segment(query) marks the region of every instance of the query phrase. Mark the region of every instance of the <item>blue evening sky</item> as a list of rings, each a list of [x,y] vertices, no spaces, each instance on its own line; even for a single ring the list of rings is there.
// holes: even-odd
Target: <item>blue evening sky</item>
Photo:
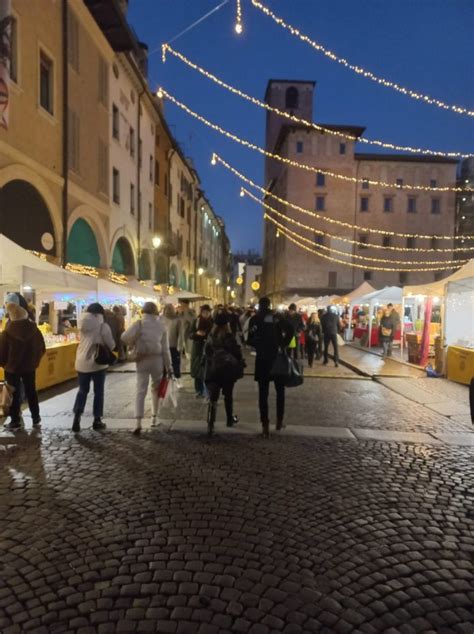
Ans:
[[[197,63],[243,91],[262,99],[269,78],[317,80],[314,121],[363,125],[367,136],[405,145],[466,152],[474,152],[474,119],[426,105],[359,77],[315,51],[279,27],[253,7],[249,0],[242,0],[244,33],[238,37],[234,31],[236,1],[230,1],[201,24],[174,42],[172,46]],[[273,11],[317,41],[353,62],[402,85],[423,92],[447,102],[474,108],[472,28],[474,21],[474,1],[464,0],[265,0]],[[210,157],[213,150],[257,182],[263,183],[263,158],[212,131],[168,102],[165,107],[167,120],[186,154],[193,159],[204,189],[216,212],[224,218],[233,250],[261,249],[262,223],[261,211],[255,203],[238,197],[240,182],[222,167],[210,167]],[[169,55],[164,66],[160,49],[149,57],[149,75],[151,88],[161,84],[172,94],[196,111],[241,137],[264,146],[265,112],[214,84]],[[129,0],[129,20],[140,38],[148,44],[151,52],[217,5],[219,0]],[[364,144],[361,151],[377,151]]]

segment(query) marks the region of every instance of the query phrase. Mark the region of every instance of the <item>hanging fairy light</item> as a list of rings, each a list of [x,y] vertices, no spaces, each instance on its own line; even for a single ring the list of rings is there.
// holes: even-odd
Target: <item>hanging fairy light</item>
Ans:
[[[300,222],[289,216],[280,212],[252,194],[247,190],[242,188],[241,193],[248,196],[263,207],[268,211],[284,220],[293,224],[307,231],[351,243],[366,248],[371,248],[372,245],[358,241],[345,239],[328,234],[313,227]],[[439,261],[425,260],[414,261],[389,259],[370,256],[364,256],[352,253],[350,256],[356,259],[391,264],[414,265],[449,265],[453,266],[464,264],[468,260],[443,260]],[[318,248],[341,255],[349,255],[346,251],[342,251],[318,243]],[[307,239],[298,234],[301,239],[306,241]],[[315,244],[310,239],[310,244]]]
[[[242,13],[241,0],[236,0],[236,15],[235,32],[240,35],[243,31],[242,17]]]
[[[164,53],[163,60],[166,61],[166,52],[168,52],[192,69],[198,72],[221,87],[266,110],[274,113],[295,123],[305,125],[314,129],[319,132],[348,140],[392,150],[434,156],[443,156],[449,158],[470,158],[473,154],[465,154],[458,152],[447,152],[399,145],[379,140],[360,137],[356,137],[350,134],[340,131],[327,128],[319,124],[305,120],[290,113],[279,109],[250,95],[247,94],[222,80],[195,63],[178,51],[174,49],[168,44],[163,44],[162,49]]]
[[[474,110],[470,110],[464,107],[446,103],[441,100],[402,86],[397,83],[378,76],[363,67],[353,64],[302,33],[296,28],[286,22],[275,14],[267,7],[257,0],[251,0],[253,6],[269,17],[277,24],[287,30],[293,35],[319,52],[323,53],[325,56],[349,69],[358,75],[366,78],[378,84],[392,89],[400,93],[412,98],[445,110],[449,110],[458,114],[474,117]]]
[[[474,235],[462,236],[436,235],[405,233],[391,231],[352,224],[329,217],[299,206],[286,200],[267,190],[250,179],[237,170],[216,153],[213,153],[213,165],[219,163],[244,182],[260,191],[266,196],[270,197],[282,204],[305,214],[326,222],[332,224],[371,233],[389,236],[407,238],[446,240],[464,240],[465,238],[474,239]],[[387,246],[371,244],[371,248],[392,250],[397,251],[430,252],[444,252],[448,253],[459,251],[474,250],[474,247],[464,248],[435,248],[407,247]],[[338,237],[328,233],[324,235],[332,237]]]
[[[392,183],[364,178],[349,176],[319,167],[314,167],[310,165],[292,160],[270,152],[228,131],[197,113],[176,98],[163,88],[160,88],[162,94],[174,104],[192,117],[214,130],[238,143],[263,155],[288,165],[314,173],[318,173],[347,182],[358,183],[367,183],[370,185],[391,188],[400,189],[400,185],[396,183]],[[432,187],[420,185],[414,185],[404,184],[402,189],[417,191],[450,192],[472,191],[471,189],[445,186],[439,187]]]
[[[440,270],[451,270],[458,267],[462,264],[460,261],[459,265],[449,267],[403,268],[379,267],[370,265],[366,265],[350,262],[329,256],[300,242],[301,239],[305,241],[311,242],[286,227],[265,213],[264,219],[271,222],[278,227],[280,234],[303,249],[316,255],[324,259],[331,261],[354,268],[377,271],[394,272],[432,272]],[[347,254],[349,258],[353,254]]]

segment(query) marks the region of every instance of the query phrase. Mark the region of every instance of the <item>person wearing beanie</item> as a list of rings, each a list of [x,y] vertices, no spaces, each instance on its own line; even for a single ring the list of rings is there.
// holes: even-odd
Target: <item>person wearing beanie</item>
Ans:
[[[221,389],[223,394],[227,421],[227,427],[231,427],[239,421],[238,417],[233,414],[233,390],[236,381],[243,377],[244,363],[240,347],[231,331],[229,315],[226,311],[218,311],[215,316],[213,329],[205,345],[205,364],[204,377],[209,396],[208,413],[207,421],[209,435],[213,434],[217,411],[217,405]]]
[[[172,366],[168,335],[165,324],[159,317],[157,305],[152,302],[146,302],[142,309],[142,318],[130,326],[122,335],[122,341],[128,346],[133,347],[135,351],[137,380],[135,410],[136,422],[135,435],[140,435],[145,408],[145,401],[151,376],[152,394],[152,425],[156,425],[158,412],[158,387],[165,371],[172,376]]]
[[[248,339],[248,345],[256,350],[255,373],[254,377],[259,386],[259,408],[263,434],[266,439],[269,435],[269,413],[268,402],[270,382],[273,380],[276,392],[276,400],[277,420],[276,427],[277,431],[282,429],[284,425],[285,397],[285,385],[281,379],[271,379],[271,371],[279,350],[287,350],[289,345],[295,334],[293,326],[283,315],[272,311],[269,298],[264,297],[259,300],[258,313],[250,319]]]
[[[94,388],[93,413],[93,429],[98,431],[106,428],[102,420],[104,405],[104,392],[106,371],[109,365],[100,365],[96,363],[95,357],[98,343],[104,345],[112,352],[115,347],[115,342],[109,325],[104,322],[104,308],[98,303],[91,303],[79,323],[80,341],[77,351],[75,367],[78,373],[79,387],[73,408],[74,416],[72,431],[76,433],[80,431],[81,418],[86,404],[91,382]]]
[[[205,395],[204,370],[202,363],[205,343],[212,329],[213,323],[211,315],[211,307],[206,304],[201,306],[199,315],[193,324],[190,333],[190,337],[193,342],[191,354],[191,375],[194,380],[196,394],[196,398],[203,398]]]
[[[24,388],[32,418],[33,426],[38,426],[41,421],[36,385],[36,371],[45,352],[45,345],[43,337],[36,324],[29,319],[27,311],[20,304],[19,297],[12,297],[10,293],[7,297],[6,310],[9,316],[9,320],[5,328],[0,335],[0,367],[4,367],[6,383],[14,388],[13,399],[9,413],[12,420],[5,427],[14,430],[21,428],[21,383]]]

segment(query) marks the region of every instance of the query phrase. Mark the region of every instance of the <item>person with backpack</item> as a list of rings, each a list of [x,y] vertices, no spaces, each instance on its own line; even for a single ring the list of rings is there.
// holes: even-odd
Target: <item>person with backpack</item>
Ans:
[[[88,307],[79,324],[80,342],[77,350],[75,367],[78,373],[79,387],[73,408],[74,416],[72,429],[74,433],[80,432],[81,419],[86,404],[91,382],[94,388],[93,413],[93,430],[98,431],[105,429],[106,425],[102,421],[104,402],[104,394],[106,371],[111,363],[113,351],[116,345],[109,325],[105,323],[104,318],[105,311],[100,303],[92,303]]]
[[[45,345],[43,337],[36,325],[29,317],[26,309],[21,306],[18,294],[12,293],[7,296],[6,310],[9,318],[5,328],[0,335],[0,367],[4,367],[6,383],[14,390],[9,412],[12,421],[4,426],[10,430],[18,430],[21,426],[21,387],[23,384],[32,418],[33,427],[40,425],[41,421],[36,385],[36,371],[45,352]]]
[[[136,422],[136,427],[133,434],[140,435],[142,427],[142,420],[144,416],[144,406],[150,378],[152,382],[152,424],[156,424],[156,419],[158,411],[158,387],[165,370],[170,377],[172,373],[172,363],[167,329],[165,324],[159,317],[157,305],[153,302],[145,302],[142,309],[142,318],[131,325],[122,335],[122,341],[133,348],[136,364],[136,372],[137,380],[135,410]]]
[[[290,343],[295,335],[295,331],[291,323],[280,313],[274,313],[271,309],[270,298],[264,297],[260,299],[257,314],[251,318],[249,325],[248,345],[256,349],[255,373],[254,377],[259,386],[259,408],[263,434],[264,438],[269,438],[269,413],[268,402],[270,382],[274,382],[276,393],[276,399],[277,417],[276,430],[280,430],[284,427],[285,397],[285,384],[282,378],[272,378],[271,373],[279,351],[287,351]]]
[[[223,394],[228,428],[237,423],[239,419],[233,412],[233,391],[236,381],[243,377],[244,362],[240,346],[231,330],[228,312],[221,311],[216,314],[213,328],[206,342],[204,351],[205,359],[205,366],[204,377],[209,396],[208,415],[207,421],[209,435],[212,435],[216,418],[218,401],[221,390]]]

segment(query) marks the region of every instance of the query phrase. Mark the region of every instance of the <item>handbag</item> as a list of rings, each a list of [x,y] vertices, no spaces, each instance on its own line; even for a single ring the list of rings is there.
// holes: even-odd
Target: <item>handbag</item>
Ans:
[[[110,349],[103,343],[97,343],[95,348],[95,352],[94,359],[97,365],[107,366],[114,365],[116,361],[116,357]],[[103,324],[101,324],[100,331],[101,339],[102,337],[102,328]]]
[[[381,330],[381,332],[382,336],[387,337],[391,337],[392,333],[392,328],[383,327],[382,325]]]
[[[129,348],[127,356],[129,361],[136,362],[142,359],[145,355],[141,349],[140,351],[140,340],[142,332],[142,322],[140,319],[139,324],[139,330],[135,339],[132,346]]]
[[[291,370],[290,364],[290,360],[286,351],[280,350],[277,355],[274,361],[270,371],[270,380],[278,379],[282,379],[286,380],[290,376]]]
[[[290,373],[285,382],[285,387],[291,388],[293,387],[297,387],[303,384],[304,379],[303,378],[303,370],[295,360],[289,358],[290,366]]]
[[[4,417],[8,416],[13,399],[13,393],[15,388],[9,385],[5,382],[0,382],[0,416]]]

